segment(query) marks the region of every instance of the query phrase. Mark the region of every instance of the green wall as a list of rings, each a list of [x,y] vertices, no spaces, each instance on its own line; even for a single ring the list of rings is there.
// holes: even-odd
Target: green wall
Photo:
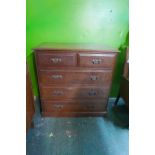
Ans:
[[[118,48],[121,49],[119,55],[117,63],[117,67],[115,72],[112,89],[111,96],[116,96],[119,88],[120,77],[122,69],[122,65],[124,60],[124,47],[126,47],[126,40],[128,32],[128,0],[26,0],[26,37],[26,54],[27,62],[29,67],[33,90],[35,95],[38,95],[38,89],[36,77],[36,73],[34,61],[34,56],[32,52],[32,48],[43,42],[60,42],[99,43],[109,45],[114,48]]]

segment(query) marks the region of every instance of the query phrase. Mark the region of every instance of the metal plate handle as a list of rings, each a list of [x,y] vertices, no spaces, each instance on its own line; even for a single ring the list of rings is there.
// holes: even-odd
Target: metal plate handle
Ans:
[[[95,58],[93,59],[92,60],[92,64],[101,64],[102,60],[101,59],[97,59]]]
[[[55,90],[53,93],[53,95],[58,96],[60,96],[64,94],[63,91]]]
[[[51,59],[52,63],[56,64],[61,62],[63,60],[60,58],[51,58],[50,61]]]
[[[52,75],[51,77],[54,79],[62,79],[64,77],[61,75]]]
[[[98,79],[97,76],[93,75],[91,75],[90,78],[93,82],[94,81]]]
[[[57,110],[61,110],[63,107],[63,105],[54,105],[53,108]]]
[[[98,93],[94,90],[92,90],[88,92],[88,95],[91,96],[96,96],[97,94]]]

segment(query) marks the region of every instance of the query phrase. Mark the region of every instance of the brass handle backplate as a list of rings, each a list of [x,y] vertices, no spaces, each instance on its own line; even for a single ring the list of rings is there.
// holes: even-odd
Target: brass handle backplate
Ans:
[[[62,79],[64,77],[61,75],[52,75],[52,78],[55,79]]]
[[[57,110],[61,110],[63,107],[63,105],[54,105],[53,108]]]
[[[92,59],[92,63],[95,64],[101,64],[102,60],[100,59],[94,59],[96,58]]]
[[[51,58],[51,61],[56,64],[57,63],[59,63],[63,60],[60,58]]]
[[[93,90],[92,90],[88,92],[88,95],[91,96],[96,96],[97,94],[97,92]]]
[[[64,94],[63,91],[59,91],[57,90],[53,92],[53,95],[58,96],[60,96]]]
[[[93,75],[91,75],[90,78],[93,82],[94,81],[98,79],[97,76]]]

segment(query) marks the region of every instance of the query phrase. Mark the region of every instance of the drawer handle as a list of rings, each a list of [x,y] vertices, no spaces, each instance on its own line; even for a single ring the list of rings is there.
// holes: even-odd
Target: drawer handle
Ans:
[[[64,77],[61,75],[52,75],[52,78],[55,79],[62,79]]]
[[[96,96],[97,94],[97,92],[93,90],[87,93],[89,94],[87,95],[92,96]]]
[[[59,63],[63,60],[60,58],[51,58],[51,61],[56,64],[57,63]]]
[[[94,81],[98,79],[97,76],[93,75],[91,75],[90,78],[93,82]]]
[[[103,60],[99,59],[93,59],[92,62],[94,64],[101,64],[101,61]]]
[[[61,110],[63,107],[63,105],[54,105],[53,108],[57,110]]]
[[[63,91],[55,91],[54,90],[53,95],[59,96],[63,95]]]

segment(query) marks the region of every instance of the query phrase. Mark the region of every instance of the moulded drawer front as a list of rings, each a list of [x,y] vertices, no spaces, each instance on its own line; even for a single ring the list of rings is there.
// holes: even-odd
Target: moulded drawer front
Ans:
[[[101,99],[107,98],[109,91],[109,89],[100,88],[96,87],[41,87],[40,92],[41,90],[41,98],[44,99],[56,99],[54,100],[61,99],[99,99],[103,98]]]
[[[39,75],[40,83],[41,83],[45,85],[56,84],[101,84],[105,87],[109,87],[111,83],[112,75],[112,71],[110,70],[94,70],[96,71],[88,70],[80,70],[76,71],[72,70],[67,71],[63,70],[41,70],[39,71]]]
[[[37,53],[37,56],[36,56],[38,63],[39,67],[57,67],[72,66],[76,66],[77,64],[77,58],[75,53]]]
[[[109,68],[113,68],[113,67],[115,63],[115,58],[116,54],[114,53],[97,54],[90,54],[92,53],[88,54],[90,53],[82,54],[81,53],[78,55],[79,59],[79,66],[84,67],[100,67]]]
[[[48,102],[44,102],[42,105],[42,108],[43,112],[62,112],[60,111],[65,112],[86,112],[90,111],[88,112],[99,111],[105,111],[106,109],[106,108],[105,104],[101,104],[95,103],[97,104],[92,103],[86,104],[83,103],[83,105],[79,104],[64,104],[64,103],[60,101],[61,102],[53,102],[52,104]]]

